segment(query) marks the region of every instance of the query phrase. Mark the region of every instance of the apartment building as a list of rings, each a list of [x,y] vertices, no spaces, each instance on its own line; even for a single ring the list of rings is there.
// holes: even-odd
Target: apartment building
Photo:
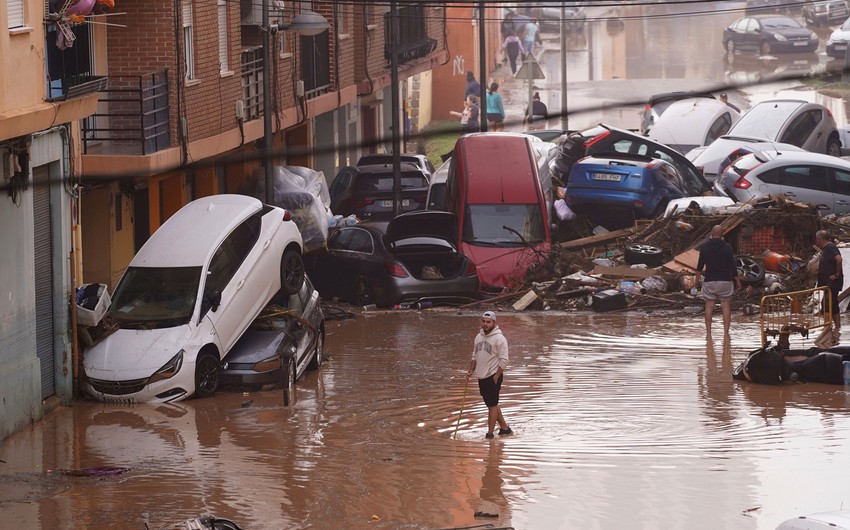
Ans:
[[[258,0],[177,1],[85,0],[93,9],[71,20],[67,13],[79,2],[6,0],[7,9],[0,14],[0,28],[8,29],[0,39],[0,65],[17,75],[4,75],[0,87],[0,183],[9,194],[0,194],[1,226],[13,228],[0,235],[4,251],[0,264],[0,322],[0,394],[6,399],[0,439],[43,414],[42,398],[72,399],[78,358],[70,310],[73,288],[84,283],[106,283],[111,291],[136,251],[165,220],[187,202],[206,195],[237,192],[261,169],[266,112],[270,113],[273,162],[321,169],[330,181],[338,168],[353,164],[362,153],[390,150],[392,135],[406,132],[412,115],[425,125],[431,98],[428,72],[448,60],[445,43],[445,10],[440,4],[398,3],[399,42],[393,46],[388,37],[392,14],[386,2],[298,2],[269,0],[268,64],[264,64],[262,3]],[[397,53],[402,116],[396,127],[392,125],[390,57]],[[327,31],[298,32],[298,16],[310,12],[327,22]],[[271,94],[264,98],[263,74],[268,75]],[[415,92],[416,109],[407,96]]]

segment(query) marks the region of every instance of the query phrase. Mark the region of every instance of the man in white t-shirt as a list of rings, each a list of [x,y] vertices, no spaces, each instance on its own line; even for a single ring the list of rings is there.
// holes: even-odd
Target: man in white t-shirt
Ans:
[[[488,430],[484,438],[493,439],[496,422],[500,425],[499,435],[509,435],[513,432],[503,417],[499,404],[499,395],[503,378],[503,374],[508,364],[508,342],[496,324],[496,314],[492,311],[485,311],[481,318],[481,329],[475,338],[472,357],[467,375],[467,379],[474,374],[478,380],[480,393],[488,409]]]

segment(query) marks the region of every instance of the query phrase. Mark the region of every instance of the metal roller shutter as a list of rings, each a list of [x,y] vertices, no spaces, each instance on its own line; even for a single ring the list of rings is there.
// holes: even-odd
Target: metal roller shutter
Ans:
[[[34,233],[34,267],[36,310],[36,349],[41,368],[42,399],[55,394],[54,373],[54,343],[52,241],[50,197],[49,174],[47,166],[41,166],[33,169],[33,180],[36,184],[33,189]]]

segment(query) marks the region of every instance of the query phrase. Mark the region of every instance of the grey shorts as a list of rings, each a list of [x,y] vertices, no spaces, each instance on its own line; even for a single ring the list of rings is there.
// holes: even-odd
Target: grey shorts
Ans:
[[[729,300],[732,298],[734,291],[734,281],[709,281],[702,284],[702,293],[705,300],[714,301],[724,301]]]

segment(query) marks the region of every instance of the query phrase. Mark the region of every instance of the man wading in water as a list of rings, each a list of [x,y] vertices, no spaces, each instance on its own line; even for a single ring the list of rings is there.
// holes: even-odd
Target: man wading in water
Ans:
[[[474,341],[474,347],[467,378],[474,374],[478,380],[480,393],[488,409],[488,430],[485,437],[489,439],[494,437],[493,432],[497,421],[500,427],[498,435],[509,435],[513,432],[506,422],[499,407],[499,395],[503,379],[503,375],[508,363],[508,342],[496,324],[496,314],[492,311],[486,311],[481,318],[481,328]]]

